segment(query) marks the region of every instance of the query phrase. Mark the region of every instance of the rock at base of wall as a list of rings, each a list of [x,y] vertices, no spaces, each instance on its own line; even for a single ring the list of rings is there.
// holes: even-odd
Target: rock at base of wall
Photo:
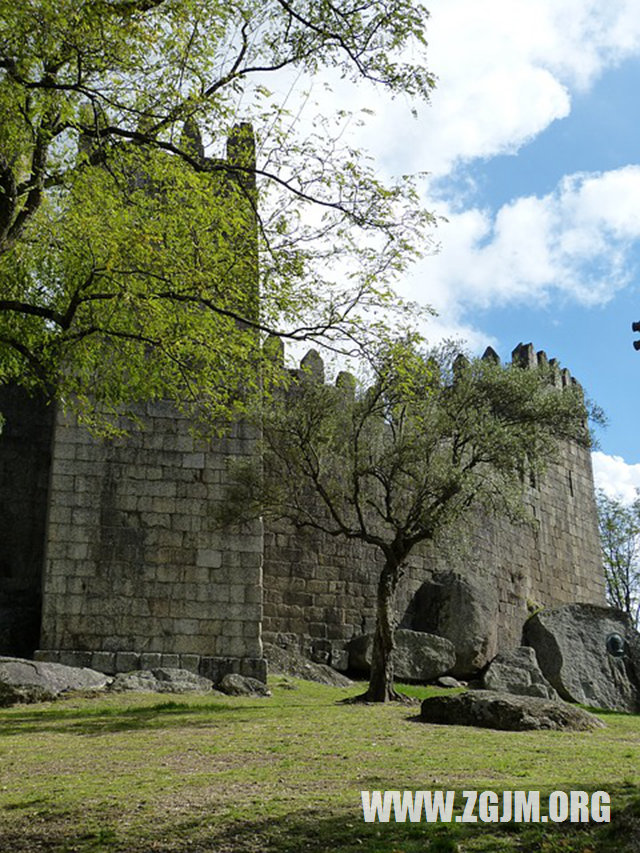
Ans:
[[[405,629],[397,629],[395,633],[395,648],[393,654],[395,678],[399,680],[427,682],[447,673],[453,667],[456,658],[454,645],[442,637],[422,632]],[[351,669],[364,673],[370,671],[373,645],[373,634],[367,634],[356,638],[349,644],[349,661]]]
[[[625,614],[616,609],[586,604],[570,604],[539,612],[528,620],[524,628],[524,642],[534,648],[541,670],[563,699],[605,709],[633,713],[640,710],[640,637]]]
[[[32,685],[18,685],[8,684],[0,681],[0,708],[7,707],[17,704],[30,704],[38,702],[52,701],[56,699],[56,695],[40,686]]]
[[[116,692],[134,691],[141,692],[176,693],[197,692],[210,692],[213,688],[213,681],[185,669],[164,667],[151,670],[138,670],[125,673],[119,673],[115,676],[109,690]]]
[[[499,653],[490,663],[482,678],[482,685],[485,690],[550,699],[559,699],[558,694],[551,684],[546,680],[538,664],[534,650],[529,647],[520,647],[515,649]]]
[[[353,685],[352,681],[326,664],[313,662],[294,649],[270,644],[263,644],[263,650],[269,664],[270,672],[278,673],[336,687],[348,687]]]
[[[450,641],[455,647],[456,659],[450,674],[459,678],[465,678],[476,674],[498,653],[498,598],[496,585],[488,582],[482,583],[470,577],[465,577],[453,571],[435,573],[431,580],[422,585],[415,597],[412,627],[422,631],[431,632]]]
[[[427,723],[470,726],[512,731],[539,730],[567,730],[586,731],[604,727],[604,723],[592,714],[563,702],[531,697],[526,697],[481,690],[452,695],[448,694],[430,697],[424,700],[421,707],[420,721]]]
[[[86,668],[79,668],[53,663],[6,657],[0,657],[0,683],[3,687],[4,701],[8,704],[24,701],[31,702],[54,698],[62,693],[70,691],[103,690],[112,679],[102,673]],[[16,698],[10,703],[9,697],[13,691]],[[25,698],[20,698],[20,690]]]
[[[228,695],[235,696],[253,696],[270,697],[271,693],[264,683],[252,678],[233,673],[228,673],[217,686],[219,690]]]

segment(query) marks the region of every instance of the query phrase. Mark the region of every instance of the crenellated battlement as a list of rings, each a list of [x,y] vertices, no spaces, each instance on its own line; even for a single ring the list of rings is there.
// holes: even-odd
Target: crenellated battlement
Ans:
[[[532,343],[525,344],[521,343],[512,351],[512,363],[517,366],[532,370],[540,368],[550,370],[551,380],[556,387],[576,387],[581,388],[580,383],[573,377],[567,368],[561,368],[557,359],[553,358],[549,359],[545,351],[541,350],[536,352]]]
[[[532,343],[519,343],[511,353],[511,364],[522,369],[531,370],[541,369],[549,372],[549,381],[557,388],[573,387],[582,390],[582,386],[571,374],[567,368],[561,368],[558,360],[554,358],[549,359],[544,350],[536,351]],[[333,384],[327,381],[324,361],[315,348],[310,348],[300,361],[298,366],[289,370],[292,376],[323,384]],[[264,347],[270,351],[270,357],[284,367],[285,348],[282,340],[276,336],[269,336]],[[497,364],[501,363],[500,355],[489,345],[482,354],[481,359]],[[355,376],[347,371],[341,371],[335,381],[335,385],[356,384]],[[454,361],[454,373],[470,362],[464,354],[459,354]]]

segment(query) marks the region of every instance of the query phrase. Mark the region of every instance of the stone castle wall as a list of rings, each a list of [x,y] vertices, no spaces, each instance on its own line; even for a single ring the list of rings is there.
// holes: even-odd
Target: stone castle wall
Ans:
[[[192,438],[187,419],[165,403],[147,405],[143,430],[117,440],[98,441],[71,420],[58,417],[53,447],[43,592],[42,636],[38,658],[111,671],[150,667],[154,665],[179,666],[217,677],[230,670],[264,678],[261,637],[262,603],[262,528],[258,521],[240,535],[220,530],[215,513],[224,497],[227,460],[253,454],[256,437],[241,424],[227,438],[208,443]]]
[[[40,659],[92,666],[107,672],[159,665],[184,667],[218,679],[229,670],[264,678],[266,673],[261,641],[262,601],[262,527],[258,521],[238,535],[220,530],[215,514],[226,492],[227,460],[255,454],[255,436],[246,425],[238,424],[224,440],[198,443],[191,435],[188,421],[167,404],[151,404],[139,413],[144,429],[119,440],[101,441],[48,406],[48,422],[43,429],[37,401],[28,401],[21,414],[9,408],[11,426],[0,438],[0,462],[6,468],[0,490],[4,489],[18,520],[0,535],[1,552],[6,553],[11,573],[25,582],[33,575],[37,589],[37,626],[30,650]],[[251,172],[256,159],[252,126],[238,123],[230,130],[224,160],[206,159],[200,133],[193,121],[186,122],[180,143],[214,167],[224,164],[216,191],[223,199],[222,209],[234,206],[234,222],[223,232],[235,264],[224,258],[224,273],[233,291],[244,295],[236,308],[246,316],[257,316],[259,298],[255,184]],[[0,629],[0,652],[17,653],[17,644],[10,636],[3,648]],[[11,443],[12,429],[21,437],[17,451]]]
[[[460,646],[460,625],[466,621],[470,630],[486,630],[483,640],[488,658],[498,649],[520,644],[523,623],[534,608],[573,602],[605,604],[605,588],[600,552],[591,458],[588,449],[566,442],[561,446],[558,461],[550,466],[541,481],[526,487],[531,523],[514,524],[505,519],[472,516],[462,531],[452,531],[452,544],[423,543],[411,557],[397,592],[399,620],[402,626],[442,634]],[[297,642],[319,660],[336,663],[344,660],[344,642],[359,634],[372,631],[375,623],[376,587],[381,558],[376,548],[315,532],[301,532],[282,524],[265,528],[264,586],[264,638],[272,642]],[[538,357],[530,345],[514,350],[514,360],[526,356],[534,367]],[[558,382],[572,382],[567,371]]]
[[[256,435],[241,424],[226,438],[206,442],[191,436],[187,419],[165,403],[148,404],[143,414],[144,430],[110,441],[94,439],[73,420],[20,396],[2,401],[8,424],[0,439],[1,495],[10,522],[0,534],[3,563],[0,589],[29,588],[36,603],[42,583],[41,635],[36,657],[112,671],[177,665],[218,678],[229,670],[265,678],[262,639],[293,642],[317,658],[345,668],[347,641],[373,629],[380,555],[371,547],[314,532],[302,533],[281,526],[254,524],[240,533],[221,530],[216,511],[225,499],[228,460],[256,453]],[[578,601],[603,605],[605,598],[589,450],[567,443],[542,480],[526,486],[531,522],[518,525],[477,515],[451,537],[451,543],[421,546],[411,557],[397,595],[401,625],[450,637],[460,650],[460,674],[468,669],[463,647],[472,640],[487,660],[500,647],[519,645],[522,626],[532,608]],[[0,653],[18,653],[5,645]]]
[[[319,658],[343,666],[346,641],[373,628],[379,556],[371,547],[326,536],[256,523],[239,534],[220,531],[215,510],[224,501],[228,460],[256,453],[256,436],[241,424],[226,438],[206,443],[193,439],[187,421],[168,405],[152,404],[141,414],[145,429],[120,440],[99,441],[54,409],[14,388],[0,388],[0,410],[7,419],[0,439],[0,654],[30,655],[112,671],[157,665],[178,665],[217,677],[229,670],[265,677],[261,635],[273,640],[286,635]],[[454,637],[461,646],[476,628],[488,634],[480,640],[487,655],[496,644],[515,645],[529,608],[577,601],[604,604],[604,589],[589,452],[568,443],[542,481],[529,487],[532,524],[518,526],[477,516],[456,535],[456,547],[421,546],[409,561],[398,597],[401,624]],[[247,283],[245,313],[258,316],[255,185],[243,178],[241,198],[247,206],[237,234],[225,236],[238,247],[239,275]],[[249,125],[236,125],[228,140],[225,163],[250,168],[254,161],[253,134]],[[527,346],[517,348],[513,357],[526,368],[547,357]],[[205,154],[197,128],[185,126],[185,141],[200,158]],[[317,354],[305,366],[322,371]],[[572,381],[564,370],[557,381]]]

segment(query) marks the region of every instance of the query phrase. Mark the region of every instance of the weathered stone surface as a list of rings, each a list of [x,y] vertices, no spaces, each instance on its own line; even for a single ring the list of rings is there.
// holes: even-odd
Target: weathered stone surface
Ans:
[[[345,642],[343,648],[338,648],[336,647],[339,641],[337,641],[331,652],[330,661],[330,665],[332,669],[341,672],[348,670],[349,666],[349,654]]]
[[[534,648],[542,672],[564,699],[606,709],[633,712],[640,710],[640,637],[625,614],[612,608],[583,604],[571,604],[539,612],[526,622],[524,630],[524,642]],[[607,638],[617,633],[624,639],[625,651],[623,657],[616,657],[607,650]]]
[[[396,634],[396,647],[394,651],[394,667],[397,678],[413,681],[429,681],[449,671],[455,663],[455,649],[452,643],[443,637],[405,629],[400,629]]]
[[[302,375],[317,383],[324,383],[324,362],[316,349],[310,349],[303,358],[300,363]]]
[[[497,693],[492,691],[476,690],[455,695],[447,694],[427,698],[422,702],[420,718],[423,722],[440,724],[473,726],[515,731],[532,730],[558,730],[567,729],[583,731],[604,727],[604,723],[596,717],[581,709],[559,701]]]
[[[29,704],[38,702],[54,700],[56,697],[53,693],[40,686],[34,685],[17,685],[5,683],[0,681],[0,707],[8,707],[17,704]]]
[[[545,602],[549,607],[580,600],[604,606],[605,596],[589,449],[569,442],[560,443],[557,460],[538,478],[526,478],[524,495],[527,513],[534,523],[513,523],[503,516],[474,511],[439,542],[420,543],[408,559],[397,592],[398,619],[402,627],[440,635],[452,640],[458,649],[459,661],[453,674],[463,679],[477,675],[499,650],[519,646],[529,607]],[[281,522],[265,522],[263,634],[292,633],[305,640],[345,640],[374,630],[376,609],[376,586],[382,564],[375,548],[318,532],[298,530]],[[416,595],[433,574],[454,573],[470,582],[458,584],[458,597],[445,613],[436,602],[433,624],[425,624],[417,610]],[[515,360],[525,368],[549,364],[548,357],[527,344],[518,348]],[[476,587],[490,606],[486,615],[478,612]],[[467,625],[473,635],[470,642],[458,640],[458,632],[467,633]],[[496,354],[489,351],[485,356],[495,362]]]
[[[0,684],[4,685],[4,695],[8,697],[12,692],[10,688],[17,688],[27,690],[23,695],[35,697],[30,699],[16,699],[16,701],[38,701],[39,690],[43,691],[42,698],[51,698],[68,691],[77,690],[100,690],[108,685],[111,679],[102,673],[86,668],[76,668],[60,664],[5,657],[0,657]]]
[[[462,682],[451,676],[442,676],[437,679],[436,683],[438,686],[451,689],[463,687],[467,685],[463,682]]]
[[[179,668],[159,667],[152,670],[152,671],[157,680],[166,684],[180,684],[191,685],[192,689],[207,690],[212,688],[212,681],[190,670]]]
[[[368,672],[371,664],[373,641],[373,634],[364,634],[355,638],[348,644],[349,660],[349,668],[355,671],[364,673]],[[396,633],[396,643],[397,641],[397,632]]]
[[[125,673],[117,673],[109,689],[114,692],[124,692],[128,691],[141,692],[155,692],[159,685],[158,681],[150,670],[141,670]]]
[[[73,416],[58,412],[55,425],[54,462],[51,472],[47,534],[47,565],[43,585],[41,653],[82,654],[115,653],[112,670],[122,672],[155,668],[148,655],[176,656],[175,666],[190,669],[185,659],[210,657],[233,661],[232,666],[242,671],[245,662],[261,659],[260,622],[262,611],[262,524],[257,520],[241,532],[220,527],[216,512],[226,497],[228,457],[245,458],[255,453],[257,433],[249,423],[236,423],[224,437],[211,443],[193,437],[188,419],[164,400],[141,405],[136,412],[144,428],[108,442],[96,441]],[[165,657],[159,665],[171,665]]]
[[[132,691],[168,693],[201,692],[210,692],[213,688],[213,681],[187,670],[176,668],[157,668],[153,670],[141,670],[117,674],[113,680],[110,689],[117,692]]]
[[[264,653],[269,665],[269,671],[333,686],[342,687],[352,686],[353,682],[345,676],[325,664],[313,662],[291,648],[283,648],[276,645],[264,644]]]
[[[413,624],[417,629],[431,632],[450,641],[455,647],[456,659],[450,674],[456,677],[467,677],[480,671],[498,652],[498,596],[495,584],[483,582],[471,576],[465,577],[454,571],[434,573],[433,579],[422,585],[416,596]]]
[[[456,658],[453,644],[442,637],[427,633],[405,629],[398,629],[395,634],[394,665],[395,679],[426,682],[446,673],[453,667]],[[356,638],[349,644],[350,667],[357,671],[368,672],[371,664],[373,641],[373,634],[368,634]]]
[[[271,692],[267,688],[265,684],[255,679],[233,673],[226,674],[218,686],[219,690],[228,695],[237,696],[271,696]]]
[[[482,685],[486,690],[551,699],[559,699],[558,693],[545,678],[538,664],[533,648],[527,647],[520,647],[515,649],[499,653],[490,663],[482,678]]]

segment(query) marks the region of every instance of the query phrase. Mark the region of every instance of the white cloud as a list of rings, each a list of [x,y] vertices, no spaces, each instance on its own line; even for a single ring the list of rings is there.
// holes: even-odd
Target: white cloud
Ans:
[[[621,456],[611,456],[596,450],[592,455],[593,468],[596,487],[601,489],[610,497],[629,503],[636,498],[636,490],[640,488],[640,464],[627,464]]]
[[[326,114],[337,107],[354,110],[373,109],[376,113],[360,131],[352,127],[347,136],[374,153],[377,161],[387,172],[427,171],[440,177],[451,172],[459,162],[514,152],[547,128],[554,121],[570,114],[572,93],[586,90],[605,70],[640,52],[640,4],[633,0],[536,0],[430,0],[425,61],[438,80],[429,106],[419,107],[419,120],[412,121],[406,97],[389,100],[381,89],[360,80],[357,85],[326,70],[312,80],[285,73],[280,81],[286,93],[291,85],[296,92],[288,101],[299,127],[312,126],[315,112]],[[302,88],[311,88],[311,95],[298,114]],[[418,50],[406,57],[410,61],[422,61]],[[324,89],[328,83],[334,92]]]
[[[586,90],[604,70],[640,51],[640,5],[633,0],[612,0],[605,6],[597,0],[432,0],[427,64],[439,77],[431,106],[421,110],[418,121],[410,119],[408,104],[402,97],[390,102],[365,85],[349,86],[343,81],[333,81],[337,103],[353,109],[372,105],[378,112],[361,130],[350,129],[357,141],[372,151],[379,166],[388,173],[427,170],[437,176],[446,175],[460,163],[516,150],[555,121],[570,113],[572,92]],[[517,198],[497,211],[461,207],[462,199],[437,202],[437,212],[447,217],[436,236],[442,243],[441,253],[418,264],[401,288],[406,295],[435,307],[441,316],[424,329],[430,337],[465,336],[475,351],[490,340],[468,320],[470,311],[517,302],[538,305],[558,296],[589,305],[603,304],[628,283],[633,273],[629,263],[634,242],[640,239],[640,169],[632,166],[607,173],[567,176],[550,195]],[[314,90],[326,104],[320,80]],[[426,204],[434,208],[433,196]]]
[[[602,72],[640,51],[640,5],[634,0],[534,0],[430,0],[428,66],[439,78],[431,106],[421,110],[418,121],[411,120],[406,99],[387,100],[378,90],[361,83],[355,87],[330,75],[319,77],[297,123],[304,129],[317,109],[321,113],[336,107],[373,107],[378,112],[361,130],[351,126],[345,137],[370,150],[384,173],[424,170],[444,176],[462,162],[516,150],[570,110],[572,93],[587,90]],[[630,167],[600,174],[580,174],[567,177],[548,195],[516,198],[496,212],[440,201],[437,212],[449,218],[436,235],[443,245],[439,255],[428,257],[414,269],[402,288],[405,295],[434,306],[441,316],[424,329],[430,337],[463,336],[475,350],[492,341],[469,321],[470,311],[518,302],[537,305],[559,297],[590,305],[603,304],[628,283],[633,273],[630,261],[640,234],[640,167]],[[328,95],[322,85],[331,79],[335,95]]]
[[[429,344],[434,345],[444,341],[452,341],[460,344],[463,350],[476,354],[481,354],[489,346],[498,349],[499,343],[496,338],[451,314],[445,314],[427,319],[421,326],[421,330]]]
[[[465,311],[505,305],[516,302],[540,305],[552,298],[568,298],[585,305],[604,304],[633,277],[633,253],[640,239],[640,166],[629,166],[621,169],[599,174],[578,174],[565,178],[552,193],[544,196],[521,197],[505,205],[493,216],[489,211],[473,208],[459,212],[444,211],[449,221],[440,226],[441,252],[422,261],[405,285],[411,298],[433,305],[448,325],[457,322]]]
[[[361,81],[356,85],[327,70],[311,79],[288,72],[279,81],[295,119],[294,123],[303,133],[313,128],[315,113],[327,115],[338,107],[357,112],[364,108],[375,111],[361,129],[352,124],[344,137],[372,152],[379,166],[389,173],[426,171],[439,177],[449,174],[459,163],[517,151],[556,120],[570,115],[572,93],[587,90],[601,73],[640,51],[640,5],[634,0],[545,0],[432,0],[427,4],[431,15],[427,29],[426,64],[438,78],[430,106],[411,104],[402,96],[391,101],[380,88]],[[418,106],[419,120],[411,119],[410,106]],[[421,61],[418,51],[406,57],[410,61]],[[310,89],[308,100],[302,96],[301,88]],[[265,81],[271,87],[279,79]]]
[[[597,0],[484,0],[432,0],[429,6],[432,15],[429,30],[429,65],[439,78],[431,109],[424,111],[422,121],[423,140],[415,154],[426,168],[437,174],[448,173],[458,161],[512,152],[570,111],[570,90],[585,90],[605,68],[616,64],[640,50],[640,8],[634,0],[616,0],[603,4]]]
[[[390,168],[399,162],[403,172],[427,171],[440,177],[451,172],[460,162],[515,152],[554,122],[569,115],[572,93],[587,90],[602,72],[640,51],[640,5],[634,0],[560,0],[431,0],[426,63],[438,80],[429,106],[419,108],[419,121],[412,121],[406,99],[386,100],[379,90],[361,82],[356,87],[324,74],[314,89],[325,106],[332,97],[322,93],[322,82],[331,79],[335,93],[332,102],[357,111],[361,107],[373,108],[377,113],[357,136],[359,143],[374,151],[379,162]]]

